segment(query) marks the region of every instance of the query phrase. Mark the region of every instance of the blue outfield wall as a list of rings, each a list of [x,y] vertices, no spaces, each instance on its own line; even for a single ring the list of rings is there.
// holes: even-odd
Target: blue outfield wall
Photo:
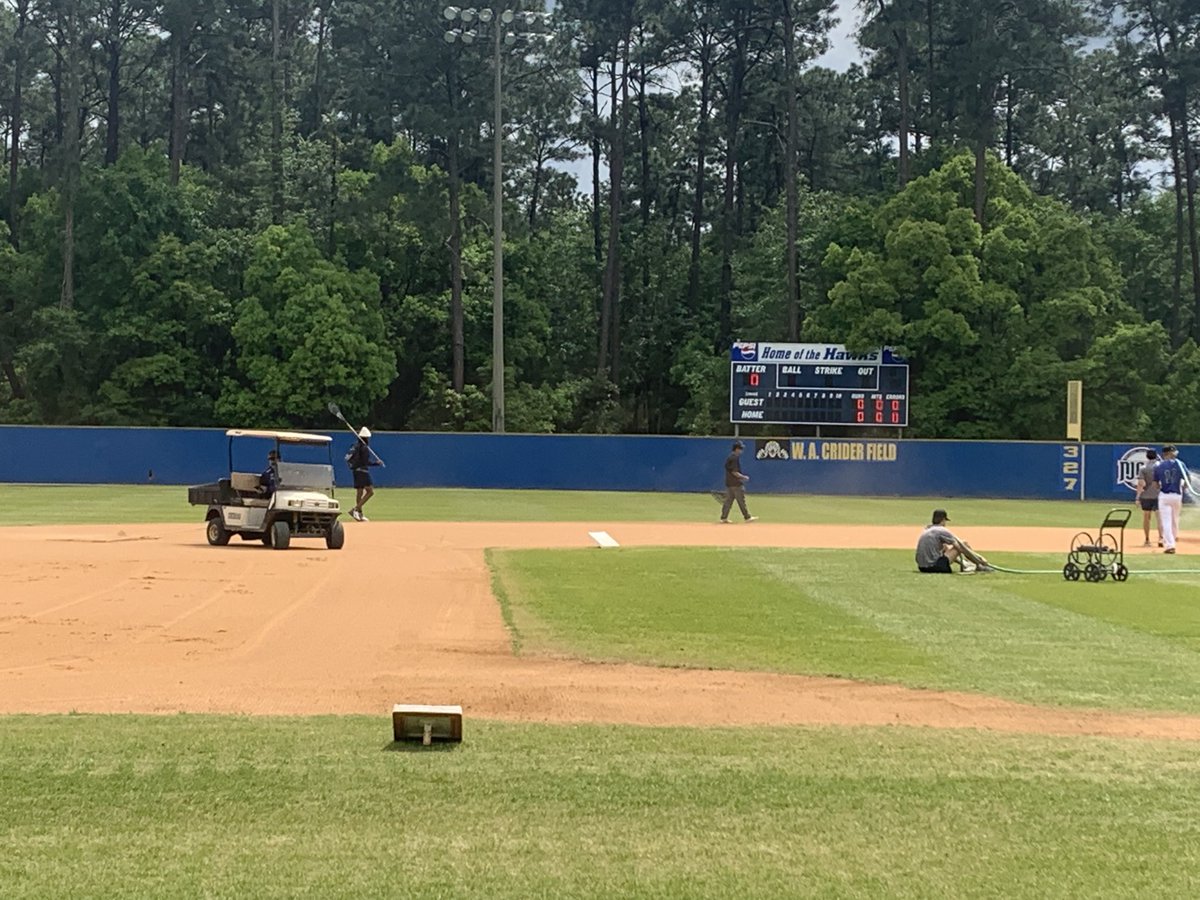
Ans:
[[[747,439],[743,462],[753,492],[950,497],[994,497],[1131,501],[1133,481],[1147,445],[1010,442],[842,439]],[[371,444],[388,465],[373,472],[379,486],[646,491],[701,491],[720,487],[730,438],[402,433],[378,433]],[[219,429],[75,428],[0,426],[0,483],[146,483],[189,484],[213,481],[227,471],[228,440]],[[235,468],[258,472],[264,464],[267,441],[248,439],[235,442]],[[351,482],[343,457],[355,440],[348,432],[333,432],[333,457],[339,486]],[[1200,473],[1200,446],[1181,446],[1181,459],[1194,461]]]

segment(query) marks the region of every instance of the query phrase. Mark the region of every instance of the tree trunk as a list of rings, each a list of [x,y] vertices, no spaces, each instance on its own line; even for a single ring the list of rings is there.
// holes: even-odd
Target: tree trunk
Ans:
[[[537,216],[540,199],[541,185],[545,167],[545,156],[544,147],[539,147],[537,151],[531,188],[531,195],[528,219],[528,226],[531,233],[537,230]]]
[[[642,250],[640,254],[641,282],[642,291],[639,300],[639,308],[648,293],[650,282],[650,253],[647,244],[650,227],[651,213],[656,199],[653,194],[650,159],[650,120],[646,98],[646,88],[647,80],[644,54],[639,64],[638,103],[640,154],[640,192],[641,198],[639,206],[641,222],[641,238]]]
[[[620,372],[621,264],[621,235],[622,187],[626,138],[628,125],[628,64],[630,51],[631,29],[627,29],[615,47],[610,69],[610,139],[609,162],[610,176],[608,245],[604,272],[601,311],[601,329],[598,373],[606,376],[615,384],[619,384]]]
[[[447,153],[449,188],[450,228],[451,304],[452,388],[461,394],[465,386],[464,321],[462,294],[462,247],[460,193],[460,177],[458,155],[458,135],[453,133],[448,142]]]
[[[798,279],[797,243],[798,239],[798,171],[797,166],[798,124],[796,70],[795,26],[793,19],[792,0],[782,0],[784,40],[786,106],[787,119],[784,170],[786,201],[786,260],[788,339],[793,342],[798,341],[803,317]]]
[[[614,379],[616,348],[614,338],[618,329],[613,322],[619,315],[619,298],[621,269],[620,236],[621,185],[623,175],[625,134],[623,126],[625,111],[620,101],[620,95],[624,93],[618,86],[618,68],[624,57],[616,46],[610,68],[610,134],[609,165],[610,174],[608,246],[603,278],[598,366],[598,374]],[[621,81],[625,79],[626,72],[622,68]]]
[[[621,186],[624,164],[624,151],[629,129],[629,62],[631,50],[632,30],[628,27],[625,33],[622,59],[621,92],[618,141],[620,149],[620,164],[614,176],[616,190],[612,193],[613,211],[610,215],[610,253],[615,246],[616,254],[610,258],[612,262],[609,284],[611,289],[612,365],[611,381],[619,387],[621,383],[622,285],[620,218],[623,203]]]
[[[121,0],[112,0],[109,10],[109,18],[105,46],[107,53],[107,98],[105,155],[104,160],[106,166],[114,164],[119,156],[119,128],[120,76],[122,43],[121,28],[122,6]]]
[[[328,221],[327,222],[327,256],[332,260],[337,250],[336,227],[337,217],[337,206],[339,197],[338,186],[339,159],[338,154],[339,145],[336,131],[332,131],[330,138],[329,187],[330,192]]]
[[[270,162],[271,180],[270,194],[271,198],[271,214],[273,224],[281,224],[283,220],[283,161],[282,138],[283,103],[281,80],[282,70],[280,57],[281,45],[281,0],[272,0],[271,8],[272,16],[272,31],[271,82],[269,96],[271,124]]]
[[[687,292],[687,309],[693,316],[700,310],[700,258],[704,205],[709,116],[709,97],[711,78],[711,60],[712,42],[709,33],[705,32],[701,39],[700,54],[700,82],[699,113],[696,142],[696,167],[694,185],[693,208],[689,268]]]
[[[24,68],[26,54],[25,32],[29,17],[30,0],[19,0],[16,8],[17,24],[13,39],[13,97],[10,113],[9,182],[9,215],[10,241],[14,247],[19,247],[18,227],[19,223],[18,180],[20,157],[20,137],[23,125],[22,95],[25,75]]]
[[[1184,199],[1184,167],[1181,163],[1180,152],[1180,129],[1187,130],[1186,104],[1177,123],[1176,104],[1172,95],[1173,80],[1166,64],[1167,57],[1162,40],[1164,30],[1159,20],[1153,2],[1146,5],[1155,44],[1160,80],[1159,87],[1161,91],[1168,120],[1175,200],[1175,250],[1172,295],[1172,339],[1175,346],[1182,340],[1182,283],[1184,226],[1183,221]],[[1174,38],[1173,31],[1170,35],[1173,42]]]
[[[898,89],[900,109],[899,132],[899,165],[898,180],[901,189],[907,184],[910,178],[909,135],[910,121],[910,109],[908,59],[908,40],[907,23],[902,23],[894,30],[897,46]]]
[[[1005,163],[1008,168],[1013,168],[1014,146],[1015,91],[1012,74],[1008,73],[1006,77],[1005,139]]]
[[[312,119],[308,128],[309,133],[315,133],[321,130],[324,121],[323,94],[325,70],[325,60],[327,37],[328,2],[323,2],[318,6],[317,39],[315,53],[312,92],[313,90]]]
[[[985,224],[984,218],[987,196],[986,167],[986,158],[987,142],[983,136],[978,136],[975,143],[974,198],[974,216],[976,221],[982,228]]]
[[[61,57],[63,65],[64,87],[63,95],[64,123],[62,190],[62,203],[63,213],[62,276],[60,296],[60,308],[72,309],[74,305],[74,217],[79,178],[81,131],[78,43],[78,11],[75,2],[68,2],[63,12],[63,48]]]
[[[1184,247],[1184,202],[1183,169],[1180,153],[1178,129],[1173,112],[1168,111],[1169,137],[1173,176],[1173,186],[1175,201],[1175,250],[1173,262],[1172,301],[1172,333],[1173,345],[1178,346],[1182,337],[1182,278]]]
[[[1193,336],[1200,340],[1200,249],[1198,243],[1195,202],[1195,186],[1196,160],[1192,150],[1187,118],[1185,114],[1182,132],[1182,148],[1185,167],[1185,185],[1187,204],[1188,230],[1192,277],[1193,301]],[[1187,110],[1186,101],[1183,108]]]
[[[600,101],[599,74],[600,63],[598,54],[591,67],[592,133],[591,149],[592,153],[592,219],[594,254],[597,265],[601,263],[604,257],[601,223],[601,198],[600,175],[601,141],[599,118]]]
[[[66,44],[61,16],[56,18],[55,29],[56,41],[53,82],[54,108],[55,106],[54,134],[55,144],[59,147],[63,147],[65,135],[64,94],[64,55]]]
[[[934,82],[935,62],[935,0],[926,0],[926,39],[927,49],[925,78],[928,98],[928,120],[926,127],[932,147],[940,131],[937,125],[937,118],[934,112],[935,108]]]
[[[9,383],[13,398],[18,400],[25,399],[26,396],[24,386],[12,361],[6,358],[3,362],[0,362],[0,367]]]
[[[191,37],[181,27],[171,35],[171,134],[169,155],[170,181],[172,185],[178,184],[186,139],[187,121],[184,62],[185,53]]]
[[[734,54],[731,67],[726,105],[726,147],[721,220],[721,255],[718,324],[716,347],[717,352],[727,352],[732,339],[732,299],[733,283],[732,260],[735,236],[740,232],[740,210],[735,189],[738,182],[738,170],[737,161],[739,152],[740,122],[744,99],[744,85],[746,69],[746,39],[743,12],[735,19]]]
[[[109,47],[108,74],[107,119],[104,165],[111,165],[115,163],[119,154],[119,106],[120,84],[120,48],[119,43],[114,41]]]

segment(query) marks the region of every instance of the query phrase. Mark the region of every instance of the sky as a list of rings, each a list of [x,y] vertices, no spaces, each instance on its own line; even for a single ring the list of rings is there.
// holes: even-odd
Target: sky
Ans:
[[[812,65],[824,67],[844,72],[851,64],[862,61],[862,55],[852,35],[858,14],[854,0],[838,0],[835,6],[838,23],[830,34],[830,47],[828,51],[816,59]],[[592,173],[590,157],[555,166],[573,174],[578,182],[578,190],[581,194],[590,195],[592,188]],[[602,160],[601,169],[601,178],[607,178],[607,166]]]

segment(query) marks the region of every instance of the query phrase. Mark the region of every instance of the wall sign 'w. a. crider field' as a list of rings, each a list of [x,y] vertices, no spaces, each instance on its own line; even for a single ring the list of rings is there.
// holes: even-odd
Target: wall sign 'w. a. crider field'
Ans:
[[[752,342],[739,341],[732,344],[730,379],[730,422],[737,423],[833,425],[904,427],[908,426],[908,364],[886,347],[859,355],[850,353],[844,345]]]

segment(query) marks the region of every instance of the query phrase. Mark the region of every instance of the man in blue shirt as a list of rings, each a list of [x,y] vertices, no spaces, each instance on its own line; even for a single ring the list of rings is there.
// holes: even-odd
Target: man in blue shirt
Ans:
[[[1162,460],[1154,467],[1154,479],[1159,488],[1159,517],[1166,554],[1175,554],[1175,550],[1183,493],[1191,488],[1184,475],[1183,468],[1176,458],[1178,449],[1170,443],[1162,448]]]
[[[273,449],[268,452],[268,462],[267,467],[260,476],[261,491],[269,497],[273,495],[278,485],[278,469],[279,455],[277,451]]]

